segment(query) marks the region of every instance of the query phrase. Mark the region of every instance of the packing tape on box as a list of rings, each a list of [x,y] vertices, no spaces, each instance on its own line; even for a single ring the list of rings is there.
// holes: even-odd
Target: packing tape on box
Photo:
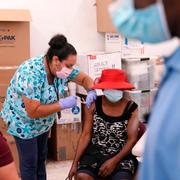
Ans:
[[[16,70],[18,67],[19,66],[0,66],[0,70]]]

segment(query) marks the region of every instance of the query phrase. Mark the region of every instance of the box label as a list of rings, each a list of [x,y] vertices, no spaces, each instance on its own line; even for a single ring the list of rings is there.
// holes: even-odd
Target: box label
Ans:
[[[119,43],[117,44],[121,45],[121,39],[122,41],[121,36],[122,35],[115,33],[106,33],[106,35],[105,39],[106,43]]]
[[[14,47],[15,45],[16,40],[16,36],[13,32],[12,33],[10,28],[0,28],[0,47]]]
[[[98,78],[96,77],[100,77],[102,70],[109,68],[109,69],[113,68],[112,69],[118,68],[116,69],[121,69],[121,57],[120,53],[111,53],[113,54],[109,54],[97,55],[95,60],[93,60],[89,61],[89,74],[92,78],[93,79]]]
[[[73,107],[74,108],[65,109],[61,111],[61,116],[60,120],[57,115],[56,118],[57,119],[56,122],[58,124],[67,124],[81,122],[81,104],[80,99],[78,96],[77,99],[78,97],[77,106]]]

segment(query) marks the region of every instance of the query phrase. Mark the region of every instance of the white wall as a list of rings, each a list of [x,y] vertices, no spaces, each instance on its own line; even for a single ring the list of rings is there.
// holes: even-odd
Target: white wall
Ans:
[[[45,53],[48,47],[48,41],[53,35],[57,33],[61,33],[65,35],[68,39],[70,43],[74,45],[78,52],[97,51],[104,50],[104,35],[96,32],[96,13],[95,0],[0,0],[0,9],[29,9],[31,13],[32,18],[31,27],[31,56],[39,55],[40,54]]]

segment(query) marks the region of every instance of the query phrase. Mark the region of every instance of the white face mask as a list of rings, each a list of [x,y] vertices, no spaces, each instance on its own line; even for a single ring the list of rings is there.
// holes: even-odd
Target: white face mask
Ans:
[[[122,99],[123,95],[123,91],[119,90],[104,90],[103,92],[105,96],[109,101],[113,103],[117,102]]]
[[[63,66],[61,70],[56,72],[57,77],[63,79],[67,78],[72,72],[72,69],[68,68],[64,66],[64,68]]]

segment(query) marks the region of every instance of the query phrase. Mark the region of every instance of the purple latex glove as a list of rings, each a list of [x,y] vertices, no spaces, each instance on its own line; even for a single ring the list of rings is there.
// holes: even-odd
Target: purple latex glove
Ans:
[[[92,91],[89,91],[87,96],[86,99],[86,105],[88,109],[90,108],[91,104],[95,101],[97,97],[96,92],[95,90],[90,90]]]
[[[59,100],[59,103],[61,110],[75,107],[77,104],[77,97],[75,96],[70,96]]]

